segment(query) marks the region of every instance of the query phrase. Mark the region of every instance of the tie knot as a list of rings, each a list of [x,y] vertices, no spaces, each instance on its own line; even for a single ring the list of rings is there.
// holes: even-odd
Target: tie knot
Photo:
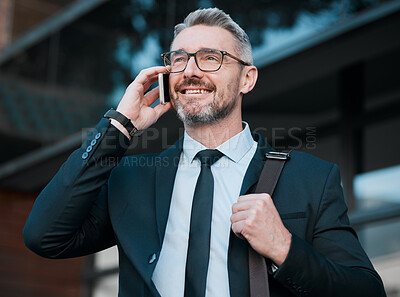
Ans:
[[[219,151],[214,149],[207,149],[200,151],[196,154],[196,158],[200,160],[201,164],[202,165],[206,165],[210,166],[222,157],[223,155],[224,154]]]

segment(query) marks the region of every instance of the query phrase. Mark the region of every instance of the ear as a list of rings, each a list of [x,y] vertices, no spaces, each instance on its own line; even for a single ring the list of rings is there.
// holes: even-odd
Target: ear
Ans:
[[[256,83],[258,76],[258,71],[256,67],[254,66],[245,66],[243,70],[242,71],[241,88],[240,92],[243,94],[246,94],[251,91],[254,87]]]

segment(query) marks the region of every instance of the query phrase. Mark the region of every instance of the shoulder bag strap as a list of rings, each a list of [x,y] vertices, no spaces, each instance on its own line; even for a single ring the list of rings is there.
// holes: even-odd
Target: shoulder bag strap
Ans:
[[[290,157],[289,152],[270,152],[266,154],[266,160],[258,182],[256,188],[255,193],[267,193],[272,196],[273,193],[285,163]],[[264,257],[259,254],[249,245],[249,267],[250,289],[250,297],[270,297],[268,279],[267,265]]]

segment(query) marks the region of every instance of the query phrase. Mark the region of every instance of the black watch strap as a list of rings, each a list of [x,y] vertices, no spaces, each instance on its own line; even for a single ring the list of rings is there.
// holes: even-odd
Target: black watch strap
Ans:
[[[111,108],[111,109],[107,111],[104,115],[104,118],[111,119],[113,119],[117,121],[123,126],[127,129],[128,132],[131,137],[138,132],[138,130],[132,123],[130,119],[125,116],[121,113]]]

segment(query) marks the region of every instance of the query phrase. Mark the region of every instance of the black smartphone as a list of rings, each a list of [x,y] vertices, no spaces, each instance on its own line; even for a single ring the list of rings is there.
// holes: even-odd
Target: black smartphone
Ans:
[[[160,73],[159,75],[158,73],[159,92],[160,103],[163,104],[167,104],[165,103],[170,102],[169,87],[169,73]]]

